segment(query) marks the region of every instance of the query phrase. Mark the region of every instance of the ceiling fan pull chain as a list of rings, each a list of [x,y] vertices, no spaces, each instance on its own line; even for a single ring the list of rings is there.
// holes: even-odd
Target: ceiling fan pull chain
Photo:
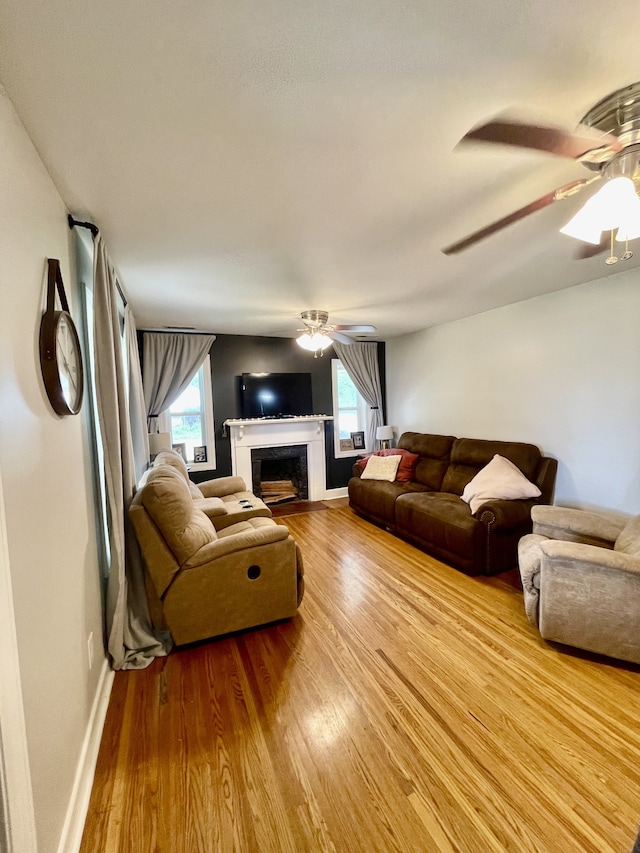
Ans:
[[[627,260],[633,257],[633,252],[629,250],[629,243],[627,238],[625,241],[625,252],[622,254],[621,259],[623,260]]]
[[[614,264],[618,262],[618,258],[613,254],[614,244],[614,233],[611,229],[610,236],[610,255],[605,262],[608,266]]]

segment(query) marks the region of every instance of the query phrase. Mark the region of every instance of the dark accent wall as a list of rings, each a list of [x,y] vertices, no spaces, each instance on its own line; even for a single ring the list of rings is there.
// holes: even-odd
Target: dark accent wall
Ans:
[[[231,455],[229,434],[224,435],[224,420],[240,417],[239,380],[242,373],[255,372],[311,372],[314,414],[333,415],[331,368],[331,359],[336,357],[332,347],[326,350],[322,357],[314,358],[313,354],[302,350],[293,339],[229,335],[218,335],[210,351],[211,364],[217,468],[214,476],[223,476],[231,474]],[[345,487],[351,475],[353,458],[335,459],[332,422],[326,422],[325,427],[326,469],[326,484],[328,489]],[[378,354],[383,395],[385,391],[385,343],[378,343]],[[192,480],[199,483],[212,475],[204,471],[191,473]]]

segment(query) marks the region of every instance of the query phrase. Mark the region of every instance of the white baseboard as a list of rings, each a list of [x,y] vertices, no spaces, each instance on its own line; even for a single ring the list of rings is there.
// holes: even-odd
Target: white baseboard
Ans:
[[[114,673],[105,658],[102,668],[79,760],[69,805],[58,848],[58,853],[79,853],[93,783],[96,764],[114,677]]]
[[[326,490],[325,491],[323,499],[326,500],[348,497],[348,491],[347,487],[340,487],[342,488],[337,488]]]

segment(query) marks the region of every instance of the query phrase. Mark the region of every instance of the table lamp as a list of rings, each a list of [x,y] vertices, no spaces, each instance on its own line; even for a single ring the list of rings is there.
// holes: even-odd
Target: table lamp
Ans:
[[[392,426],[385,425],[381,426],[378,426],[376,430],[376,438],[380,443],[381,449],[386,449],[390,447],[390,442],[393,438],[393,430]]]
[[[149,433],[149,448],[151,461],[159,453],[164,450],[171,450],[171,438],[169,432],[158,432],[156,433]]]

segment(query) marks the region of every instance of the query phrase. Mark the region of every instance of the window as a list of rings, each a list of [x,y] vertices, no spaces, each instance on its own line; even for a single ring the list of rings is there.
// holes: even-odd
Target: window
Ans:
[[[340,450],[340,439],[350,439],[352,432],[364,431],[366,436],[368,406],[357,390],[353,382],[339,359],[332,359],[333,412],[334,416],[334,452],[336,458],[360,455],[365,451],[361,450]]]
[[[186,460],[192,470],[203,470],[215,468],[215,444],[213,418],[213,407],[211,386],[210,360],[208,356],[187,387],[171,406],[158,418],[159,430],[170,433],[172,445],[184,445]]]

